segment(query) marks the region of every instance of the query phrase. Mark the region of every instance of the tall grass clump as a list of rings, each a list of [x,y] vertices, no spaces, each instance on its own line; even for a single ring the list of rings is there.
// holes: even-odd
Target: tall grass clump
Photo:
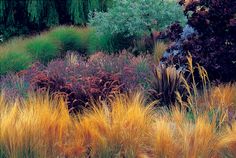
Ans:
[[[212,88],[212,89],[209,93],[209,102],[212,107],[217,107],[217,106],[225,109],[235,107],[236,105],[236,85],[234,84],[223,84],[216,86]]]
[[[69,115],[69,112],[64,101],[58,98],[50,99],[52,97],[41,95],[29,95],[29,99],[17,100],[14,102],[6,102],[4,95],[0,95],[0,157],[20,158],[24,157],[29,158],[47,157],[52,158],[57,157],[76,158],[74,157],[111,158],[115,157],[120,158],[161,158],[165,157],[172,158],[216,158],[235,157],[236,132],[235,124],[235,120],[228,121],[222,118],[220,126],[218,123],[218,113],[209,109],[205,109],[200,113],[196,113],[194,120],[189,118],[190,111],[178,106],[167,109],[160,108],[154,109],[153,103],[148,104],[139,93],[132,95],[127,95],[121,94],[106,102],[100,102],[94,101],[90,109],[86,109],[83,113]],[[193,105],[197,108],[202,108],[195,105]]]
[[[176,92],[184,90],[183,89],[183,75],[181,71],[177,70],[174,66],[170,66],[168,67],[164,65],[158,65],[160,66],[156,66],[153,72],[153,78],[151,81],[151,89],[149,90],[150,98],[153,100],[158,100],[160,104],[158,105],[166,106],[170,107],[170,106],[175,104],[177,96],[176,97]]]
[[[107,52],[105,53],[114,52],[115,50],[114,46],[113,48],[114,42],[111,40],[112,36],[108,35],[98,35],[94,29],[90,32],[88,43],[88,54],[92,54],[98,51]]]
[[[23,102],[16,101],[13,103],[6,103],[3,96],[1,96],[0,101],[0,135],[1,153],[0,153],[2,157],[16,158],[20,158],[24,157],[26,158],[49,157],[55,157],[60,155],[58,148],[67,138],[71,124],[71,120],[64,102],[59,100],[51,100],[46,96],[33,96],[31,95],[28,100],[23,100]]]
[[[153,52],[154,56],[154,60],[158,65],[160,61],[163,56],[164,52],[167,50],[168,46],[168,45],[163,42],[156,42],[154,48]]]
[[[56,41],[61,46],[60,49],[62,50],[60,50],[62,54],[60,55],[64,56],[66,52],[70,50],[71,51],[79,51],[82,46],[81,45],[81,37],[79,36],[77,28],[73,27],[69,27],[61,26],[63,27],[58,27],[54,29],[50,32],[49,33],[49,37]]]
[[[181,110],[177,108],[172,108],[170,115],[166,113],[161,117],[157,119],[157,123],[155,127],[156,131],[154,138],[154,147],[153,149],[155,154],[159,157],[175,157],[180,158],[184,157],[189,158],[195,158],[199,157],[206,158],[212,158],[217,156],[219,151],[217,146],[220,140],[218,136],[222,133],[217,132],[216,124],[216,120],[210,120],[207,114],[203,113],[198,115],[194,122],[187,117],[187,113],[185,110]],[[170,147],[172,150],[166,150],[168,149],[164,147]]]
[[[91,35],[93,34],[94,30],[92,28],[88,27],[79,27],[81,28],[77,28],[77,33],[80,38],[80,48],[79,52],[82,53],[88,53],[89,41]]]
[[[37,37],[28,42],[26,46],[27,52],[35,59],[33,60],[38,60],[44,63],[47,63],[53,59],[56,59],[54,58],[59,57],[60,53],[59,45],[56,42],[44,35],[41,36]]]
[[[0,55],[0,75],[4,75],[8,73],[9,72],[17,72],[21,70],[23,70],[29,67],[29,66],[32,62],[32,57],[23,52],[14,51],[10,51],[6,53]]]
[[[25,52],[25,46],[28,41],[28,39],[22,38],[15,38],[11,40],[10,40],[7,42],[0,45],[0,75],[4,75],[9,72],[16,72],[25,69],[29,66],[32,61],[32,58],[28,55]]]
[[[221,134],[221,139],[218,145],[218,148],[221,149],[221,155],[226,156],[224,157],[229,157],[231,158],[236,157],[236,153],[235,149],[236,145],[236,124],[234,121],[231,126],[227,127],[225,131],[224,129],[222,136]]]
[[[27,91],[29,90],[27,90],[30,86],[26,81],[25,83],[25,79],[20,77],[18,75],[10,74],[9,74],[4,77],[1,78],[0,84],[0,88],[1,90],[4,89],[5,96],[5,100],[13,100],[17,97],[22,98],[26,98],[28,94]],[[11,94],[13,95],[8,95]],[[12,96],[14,95],[15,97]]]
[[[69,26],[61,26],[52,29],[48,31],[34,37],[26,38],[16,38],[9,41],[0,45],[0,64],[1,66],[0,71],[0,75],[5,74],[8,72],[16,72],[25,69],[31,65],[34,61],[39,61],[45,64],[58,57],[65,57],[67,52],[67,51],[71,51],[76,52],[81,55],[88,55],[93,53],[97,51],[110,50],[113,48],[107,43],[109,37],[103,36],[99,36],[95,33],[94,29],[85,27],[86,28],[81,28]],[[5,63],[9,60],[8,64]]]
[[[93,157],[138,157],[141,155],[145,154],[148,150],[146,145],[148,141],[148,136],[152,130],[150,125],[154,118],[153,116],[152,105],[145,106],[142,98],[139,93],[130,98],[126,96],[118,97],[113,101],[111,102],[110,106],[103,104],[99,104],[94,107],[91,111],[89,111],[82,116],[80,118],[78,126],[78,133],[82,135],[85,140],[84,145],[90,148],[89,155]]]
[[[76,130],[72,141],[67,146],[62,146],[62,151],[65,152],[68,157],[113,157],[133,157],[141,158],[145,157],[150,158],[155,157],[160,158],[164,157],[173,158],[196,158],[200,157],[205,158],[223,158],[228,155],[234,154],[235,141],[234,120],[231,128],[225,120],[221,126],[216,125],[218,124],[217,118],[218,113],[213,113],[210,117],[209,113],[209,109],[197,114],[194,120],[188,118],[189,111],[183,108],[176,107],[169,110],[159,109],[154,110],[152,105],[145,105],[140,95],[134,95],[133,97],[121,96],[118,97],[109,104],[101,103],[94,104],[94,107],[83,114],[78,116],[79,119],[76,123]],[[71,145],[75,147],[70,147]]]

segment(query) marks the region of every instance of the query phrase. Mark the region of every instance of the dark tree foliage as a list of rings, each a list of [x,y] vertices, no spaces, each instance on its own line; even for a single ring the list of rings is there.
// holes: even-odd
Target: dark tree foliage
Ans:
[[[48,28],[55,25],[62,24],[67,24],[86,25],[88,18],[88,13],[95,10],[102,11],[106,11],[111,4],[111,0],[0,0],[0,36],[5,39],[10,38],[8,37],[24,34],[29,34],[35,33]]]
[[[236,0],[196,0],[188,1],[182,0],[178,3],[184,7],[184,12],[188,19],[188,25],[192,27],[196,31],[190,35],[183,38],[183,33],[180,40],[180,38],[175,39],[175,44],[171,46],[167,54],[169,53],[168,58],[163,58],[163,61],[169,61],[166,63],[172,62],[177,65],[183,67],[186,62],[186,56],[189,52],[192,54],[194,63],[198,63],[203,66],[208,72],[209,76],[211,80],[216,80],[226,82],[236,80],[236,48],[235,44],[236,40]],[[173,25],[169,30],[169,38],[173,40],[172,36],[176,33],[175,30],[179,30],[179,25]],[[172,52],[175,49],[183,49],[176,54]]]

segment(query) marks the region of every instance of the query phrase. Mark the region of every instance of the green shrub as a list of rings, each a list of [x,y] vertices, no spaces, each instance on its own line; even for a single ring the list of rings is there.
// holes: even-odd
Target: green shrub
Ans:
[[[154,29],[159,31],[165,28],[173,22],[178,21],[183,24],[185,23],[186,19],[182,11],[181,7],[177,4],[175,0],[165,0],[167,1],[159,0],[114,0],[114,7],[108,10],[108,12],[96,12],[90,15],[90,21],[89,19],[90,26],[94,26],[98,33],[107,35],[108,34],[116,35],[121,34],[125,35],[127,37],[139,37],[145,34],[150,34],[150,31]]]
[[[27,54],[14,51],[11,51],[1,55],[0,58],[0,75],[4,75],[9,72],[18,72],[18,71],[26,69],[32,62],[32,58],[28,55]]]
[[[50,32],[49,33],[49,37],[51,38],[60,44],[61,48],[61,55],[64,56],[65,56],[65,53],[70,50],[72,51],[76,51],[80,52],[80,50],[82,50],[81,38],[79,34],[78,33],[78,29],[74,27],[69,27],[61,26],[63,27],[58,27],[54,29]]]
[[[44,63],[46,63],[59,56],[59,47],[54,41],[49,38],[45,36],[39,36],[41,37],[37,37],[28,43],[27,44],[26,46],[27,50],[35,60],[38,60]]]
[[[132,52],[138,54],[137,50],[138,51],[148,50],[150,51],[154,45],[149,45],[152,47],[148,47],[144,44],[145,48],[139,48],[139,41],[144,37],[153,41],[153,37],[150,35],[155,31],[160,31],[176,21],[178,21],[182,24],[185,24],[186,20],[181,8],[175,0],[165,0],[167,1],[159,0],[115,0],[112,8],[108,9],[108,12],[96,12],[90,14],[89,25],[95,28],[96,31],[99,36],[105,36],[109,37],[110,42],[106,42],[112,45],[112,51],[118,51],[124,49],[132,48]],[[148,43],[149,41],[145,41]]]

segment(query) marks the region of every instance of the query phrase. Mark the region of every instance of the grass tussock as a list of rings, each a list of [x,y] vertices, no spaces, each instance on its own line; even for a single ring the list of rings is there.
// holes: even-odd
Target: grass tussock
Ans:
[[[6,102],[3,94],[0,98],[0,156],[13,158],[28,157],[63,157],[67,158],[82,157],[92,157],[109,158],[113,157],[138,158],[199,158],[214,158],[235,157],[236,135],[236,126],[235,121],[231,120],[230,123],[225,120],[219,126],[219,114],[211,109],[206,109],[201,113],[197,113],[194,119],[190,119],[191,112],[180,107],[176,107],[169,110],[162,109],[155,109],[152,104],[147,104],[139,93],[134,95],[120,95],[113,99],[111,103],[99,102],[93,104],[92,108],[87,110],[82,114],[74,115],[70,115],[68,110],[64,101],[59,99],[51,99],[46,96],[30,96],[28,99],[11,103]]]
[[[60,49],[58,44],[54,41],[45,35],[41,35],[33,39],[27,43],[26,47],[27,51],[33,58],[35,60],[41,61],[43,63],[47,63],[52,60],[56,58],[57,57],[59,57],[60,53],[59,54]]]
[[[196,122],[192,122],[188,120],[185,113],[180,111],[177,109],[173,109],[172,113],[169,117],[165,116],[157,119],[155,126],[154,138],[153,145],[154,155],[159,158],[163,157],[174,158],[180,158],[184,157],[189,158],[195,158],[200,157],[209,158],[214,156],[218,152],[215,148],[217,141],[217,135],[215,131],[214,123],[209,121],[205,115],[199,116],[196,120]]]
[[[54,59],[58,57],[65,57],[68,51],[76,52],[77,54],[84,55],[88,55],[100,50],[104,50],[100,47],[104,47],[107,45],[107,41],[106,37],[98,37],[95,31],[91,28],[84,28],[68,26],[60,26],[51,29],[50,31],[43,32],[38,35],[32,37],[24,38],[21,37],[12,39],[7,42],[0,45],[0,75],[4,75],[10,72],[17,72],[25,69],[29,67],[33,62],[38,61],[42,62],[42,63],[46,64]]]
[[[93,157],[115,157],[116,155],[119,157],[136,157],[141,154],[145,153],[145,148],[151,129],[150,123],[153,122],[153,117],[150,105],[145,107],[139,95],[138,95],[129,100],[122,98],[118,98],[111,104],[112,110],[102,108],[102,107],[93,109],[93,111],[86,114],[81,120],[80,124],[84,130],[87,130],[88,135],[85,137],[92,138],[97,138],[91,140],[91,153]]]
[[[17,101],[11,105],[5,102],[3,96],[1,96],[0,103],[0,108],[1,112],[0,117],[0,151],[1,157],[17,158],[24,157],[28,158],[39,157],[56,157],[56,148],[59,143],[63,143],[68,135],[71,124],[71,120],[66,107],[63,101],[50,101],[48,97],[43,97],[31,96],[31,99],[21,102]]]
[[[75,27],[57,27],[49,32],[49,37],[51,38],[60,45],[61,53],[65,53],[70,50],[72,50],[76,51],[80,50],[81,46],[81,41],[80,37],[78,33],[78,29]]]
[[[154,60],[158,65],[160,61],[163,56],[164,52],[167,50],[168,46],[168,45],[163,42],[156,42],[154,48],[153,53],[154,51],[153,55],[154,53]]]

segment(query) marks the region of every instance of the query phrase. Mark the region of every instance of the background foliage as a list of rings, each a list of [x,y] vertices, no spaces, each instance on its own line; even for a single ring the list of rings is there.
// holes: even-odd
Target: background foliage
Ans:
[[[125,49],[123,48],[135,47],[140,48],[141,43],[146,43],[148,42],[143,42],[141,38],[150,38],[152,41],[153,32],[162,30],[168,26],[178,20],[181,24],[185,24],[186,19],[182,11],[182,9],[175,0],[161,1],[163,0],[113,0],[113,8],[108,8],[108,12],[95,12],[90,14],[89,22],[90,26],[94,27],[98,34],[103,35],[109,35],[113,45],[114,51],[118,51],[120,48]],[[148,48],[143,49],[146,51]]]
[[[12,36],[15,36],[23,34],[34,33],[52,26],[60,24],[68,24],[85,25],[88,20],[88,15],[89,11],[93,11],[95,10],[102,11],[106,11],[108,7],[112,4],[110,0],[59,0],[61,1],[53,0],[19,0],[21,1],[13,0],[0,0],[0,35],[3,35],[2,39],[6,39]]]
[[[0,69],[0,75],[4,75],[10,72],[17,72],[26,68],[30,66],[34,62],[38,61],[44,64],[46,64],[52,60],[61,57],[61,58],[65,57],[67,53],[72,51],[84,56],[91,55],[97,51],[112,50],[111,46],[107,45],[108,37],[104,36],[98,36],[94,30],[90,28],[86,27],[61,26],[60,26],[52,29],[46,32],[42,32],[40,35],[36,35],[28,38],[17,37],[9,40],[0,45],[0,65],[4,65]],[[4,66],[6,64],[10,62],[12,63],[16,63],[11,66],[8,65]]]
[[[145,34],[150,34],[150,30],[161,30],[165,28],[175,21],[180,21],[183,25],[186,20],[184,16],[181,7],[173,0],[169,1],[155,0],[115,0],[113,7],[108,9],[108,12],[96,12],[89,16],[92,16],[90,20],[90,25],[95,27],[98,32],[104,34],[126,34],[127,37],[133,36],[137,36],[139,37]]]

